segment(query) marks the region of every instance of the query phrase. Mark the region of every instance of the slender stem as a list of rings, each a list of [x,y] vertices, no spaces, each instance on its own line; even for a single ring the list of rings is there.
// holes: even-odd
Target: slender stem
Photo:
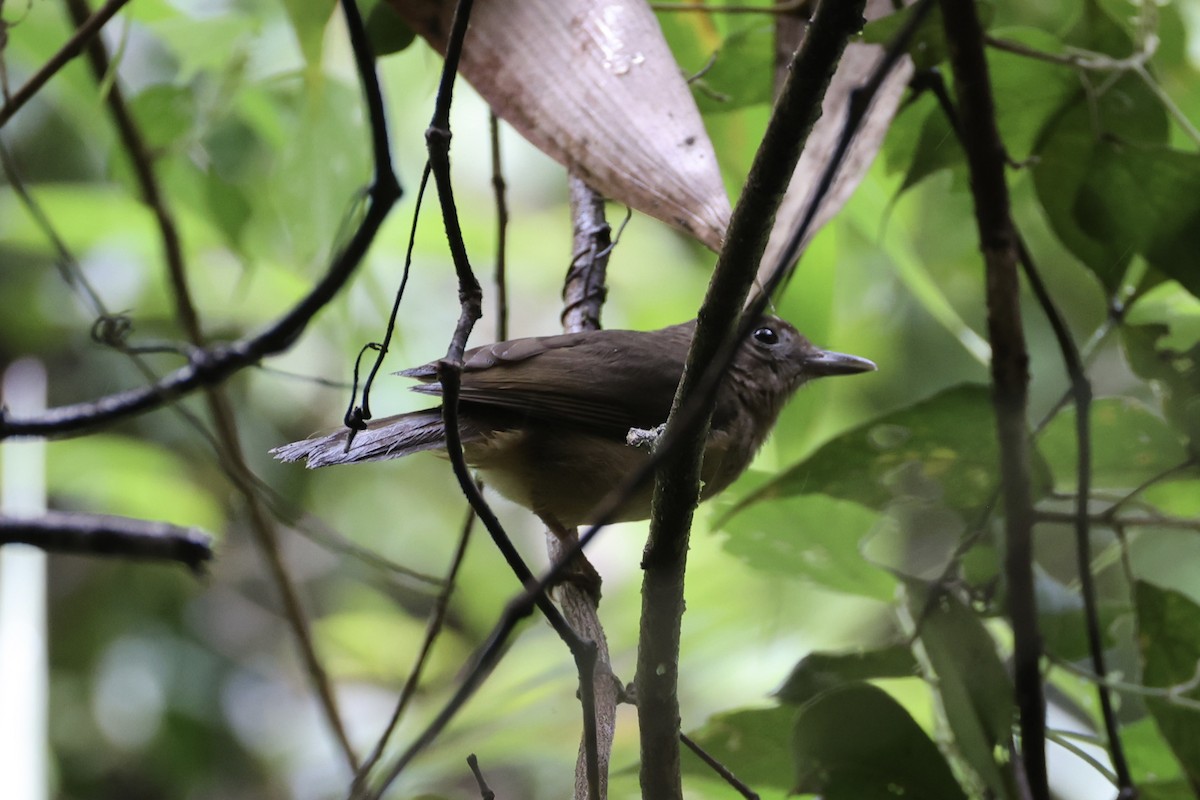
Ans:
[[[736,776],[727,767],[706,751],[697,743],[681,731],[680,736],[681,742],[736,791],[748,800],[759,800],[760,796]]]
[[[1102,634],[1092,566],[1092,554],[1088,506],[1092,476],[1090,414],[1093,395],[1080,353],[1059,310],[1051,298],[1027,247],[1017,233],[1017,245],[1022,266],[1036,297],[1048,318],[1059,346],[1070,381],[1073,400],[1076,408],[1077,474],[1077,495],[1074,522],[1076,537],[1077,569],[1080,578],[1089,651],[1094,671],[1101,676],[1107,674]],[[1120,738],[1119,727],[1109,690],[1098,684],[1097,691],[1110,751],[1122,797],[1137,795]]]
[[[679,648],[687,551],[692,517],[699,493],[700,465],[709,426],[717,377],[707,378],[706,366],[729,357],[734,350],[743,305],[754,280],[776,212],[808,134],[820,113],[820,103],[849,37],[862,26],[863,2],[821,1],[804,46],[794,57],[791,75],[780,96],[731,221],[723,249],[698,316],[698,323],[664,437],[680,439],[674,454],[664,459],[656,474],[650,534],[643,556],[642,618],[635,685],[638,699],[641,752],[640,778],[643,796],[663,800],[682,798],[680,762],[678,682]],[[681,411],[700,399],[700,413],[686,414]]]
[[[110,0],[105,5],[76,24],[76,31],[71,37],[22,87],[12,94],[8,101],[0,110],[0,129],[4,126],[20,108],[24,106],[59,70],[82,52],[84,47],[97,35],[100,30],[129,0]]]
[[[1045,703],[1040,666],[1042,651],[1034,584],[1033,515],[1028,427],[1026,421],[1028,389],[1028,357],[1021,325],[1017,242],[1010,215],[1009,196],[1004,173],[1005,153],[996,128],[994,105],[983,46],[983,32],[972,0],[941,0],[941,10],[953,68],[980,242],[985,261],[989,338],[992,348],[993,399],[999,441],[1006,533],[1005,571],[1014,644],[1014,680],[1019,711],[1024,772],[1033,800],[1050,800],[1045,757]]]
[[[547,548],[551,563],[566,558],[568,576],[558,589],[564,616],[581,637],[595,643],[596,657],[580,675],[580,697],[585,719],[576,766],[574,800],[603,800],[607,795],[609,767],[616,722],[617,684],[612,672],[606,635],[598,614],[599,596],[597,572],[581,551],[575,556],[568,555],[572,546],[578,542],[578,529],[548,531]],[[573,257],[564,284],[562,322],[565,333],[599,330],[601,309],[606,293],[606,274],[608,257],[612,247],[611,230],[605,218],[603,197],[572,172],[568,177],[573,234]],[[596,590],[588,590],[587,579],[596,584]]]

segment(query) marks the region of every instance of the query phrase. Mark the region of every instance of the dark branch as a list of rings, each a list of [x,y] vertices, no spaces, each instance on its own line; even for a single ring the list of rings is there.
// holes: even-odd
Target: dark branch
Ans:
[[[46,62],[17,92],[13,93],[9,100],[0,110],[0,129],[23,106],[66,64],[81,53],[83,49],[98,33],[101,28],[130,0],[108,0],[110,1],[88,17],[59,51]]]
[[[604,198],[576,174],[571,173],[568,177],[573,233],[573,255],[563,289],[564,307],[560,317],[564,332],[598,331],[601,327],[601,310],[607,295],[606,280],[608,258],[612,248],[611,228],[605,217]]]
[[[680,732],[680,741],[687,747],[720,777],[747,800],[759,800],[759,795],[731,772],[727,767],[706,751],[698,744],[685,734]]]
[[[962,128],[962,139],[970,172],[975,214],[986,270],[989,339],[992,347],[993,401],[996,413],[1005,512],[1006,540],[1005,571],[1014,644],[1014,679],[1020,718],[1022,761],[1032,800],[1050,800],[1045,755],[1045,704],[1040,665],[1042,652],[1034,585],[1032,528],[1033,517],[1027,413],[1028,359],[1020,317],[1017,240],[1010,215],[1009,196],[1004,172],[1006,155],[996,127],[994,106],[983,46],[983,31],[971,0],[940,0],[954,74]]]
[[[580,697],[583,713],[583,735],[576,765],[575,800],[598,800],[606,796],[613,738],[615,734],[616,691],[606,636],[598,614],[599,597],[599,575],[581,551],[571,556],[571,549],[578,541],[578,529],[549,531],[547,538],[547,550],[551,563],[565,559],[568,578],[561,584],[559,599],[565,617],[578,634],[595,644],[595,657],[581,665],[579,672]],[[599,329],[601,308],[605,298],[608,257],[612,249],[611,230],[606,220],[603,197],[573,172],[568,177],[573,235],[573,255],[563,288],[564,309],[561,318],[565,334]],[[596,584],[594,590],[588,586],[589,579]]]
[[[198,574],[212,557],[211,538],[198,529],[138,519],[83,513],[49,512],[40,517],[29,519],[0,516],[0,545],[19,543],[35,546],[48,552],[129,559],[179,562]]]
[[[864,1],[822,0],[816,11],[809,34],[793,60],[791,73],[774,110],[734,214],[704,302],[664,437],[680,443],[657,469],[650,533],[643,558],[643,597],[636,680],[641,738],[641,788],[644,796],[666,799],[681,798],[677,669],[687,547],[692,516],[699,496],[700,466],[712,411],[711,397],[718,378],[706,379],[709,365],[726,363],[734,351],[742,308],[755,277],[778,209],[811,128],[819,117],[823,96],[850,36],[862,28]],[[699,400],[702,411],[683,414],[680,410]]]
[[[1060,312],[1050,295],[1025,244],[1017,233],[1017,243],[1021,265],[1036,297],[1051,325],[1069,377],[1072,397],[1076,408],[1077,472],[1077,494],[1074,518],[1078,571],[1081,585],[1090,655],[1095,674],[1106,678],[1107,672],[1094,577],[1092,573],[1092,554],[1088,503],[1091,491],[1091,445],[1090,414],[1093,395],[1080,353]],[[1104,683],[1097,683],[1097,690],[1111,756],[1118,783],[1120,800],[1131,800],[1137,796],[1120,737],[1119,727],[1109,688]]]
[[[400,186],[392,169],[382,97],[365,35],[350,29],[356,64],[362,81],[373,138],[374,174],[365,216],[350,241],[336,257],[325,275],[304,298],[263,332],[228,344],[207,347],[192,354],[187,365],[151,385],[114,394],[96,400],[59,407],[38,415],[22,419],[0,414],[0,440],[15,436],[44,436],[77,434],[136,414],[160,407],[201,387],[220,383],[239,370],[290,347],[316,313],[335,297],[357,268],[392,206],[401,196]]]
[[[495,794],[488,786],[479,767],[478,760],[475,754],[470,754],[467,759],[467,762],[477,783],[482,800],[494,800]]]
[[[460,315],[445,358],[438,362],[438,375],[442,388],[442,411],[447,441],[447,452],[461,490],[516,576],[534,601],[522,616],[536,606],[569,648],[581,673],[589,674],[595,659],[596,645],[581,640],[563,618],[544,588],[532,594],[528,592],[535,584],[534,577],[472,478],[463,452],[458,417],[458,406],[463,354],[471,329],[482,313],[482,290],[469,262],[454,199],[449,156],[450,131],[449,118],[457,69],[473,3],[469,0],[458,0],[448,40],[439,88],[430,125],[426,134],[430,170],[437,188],[444,226],[459,285]],[[367,795],[372,798],[380,796],[414,757],[431,743],[496,665],[503,654],[503,643],[512,628],[504,628],[498,634],[500,638],[487,643],[452,699],[414,742],[391,766]]]

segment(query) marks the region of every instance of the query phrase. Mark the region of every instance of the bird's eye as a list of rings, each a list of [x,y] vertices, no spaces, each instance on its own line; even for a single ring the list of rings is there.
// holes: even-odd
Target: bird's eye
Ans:
[[[757,329],[752,333],[753,337],[757,342],[768,345],[775,345],[779,340],[778,334],[773,328],[764,326]]]

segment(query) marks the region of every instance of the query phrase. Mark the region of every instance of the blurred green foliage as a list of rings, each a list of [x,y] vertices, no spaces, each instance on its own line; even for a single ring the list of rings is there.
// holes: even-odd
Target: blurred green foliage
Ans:
[[[701,517],[693,545],[681,668],[683,723],[767,798],[795,789],[856,798],[898,785],[925,798],[963,797],[962,783],[1011,797],[1001,680],[1009,645],[1003,618],[995,436],[988,403],[983,281],[962,154],[936,101],[924,93],[902,107],[879,158],[842,214],[812,244],[778,310],[819,343],[875,359],[879,374],[808,386],[787,410],[755,469]],[[1169,687],[1193,680],[1197,652],[1200,389],[1200,204],[1200,13],[1192,0],[1139,5],[1093,0],[1026,2],[989,4],[989,35],[1051,56],[989,50],[1017,220],[1087,361],[1098,398],[1093,411],[1096,570],[1110,656],[1129,686]],[[217,564],[203,582],[168,567],[54,557],[51,575],[52,749],[58,797],[338,797],[347,780],[315,706],[236,498],[203,435],[167,409],[85,438],[49,443],[51,505],[196,525],[219,536]],[[370,169],[367,131],[341,19],[330,2],[200,4],[137,0],[105,32],[117,71],[181,229],[192,287],[208,335],[231,339],[265,326],[309,288],[356,221]],[[302,510],[367,549],[429,575],[444,573],[465,513],[447,467],[432,457],[313,474],[269,461],[268,448],[337,424],[345,408],[347,382],[358,347],[381,336],[403,259],[440,60],[376,6],[371,19],[404,195],[356,279],[287,353],[228,382],[250,464],[294,514]],[[108,308],[133,320],[132,343],[183,340],[168,294],[155,222],[140,202],[93,77],[76,59],[4,128],[3,139],[23,181]],[[541,622],[528,622],[480,694],[396,786],[394,797],[475,795],[463,757],[474,751],[500,797],[551,798],[568,794],[580,722],[571,659]],[[356,745],[365,752],[380,732],[414,657],[434,595],[429,586],[321,545],[309,521],[284,530],[285,548]],[[56,270],[57,252],[8,182],[0,187],[0,363],[31,354],[47,363],[53,405],[98,397],[144,381],[128,360],[89,339],[95,312]],[[729,185],[738,187],[765,123],[774,55],[768,17],[662,13],[666,36],[693,84]],[[505,130],[512,336],[555,331],[571,240],[563,171]],[[713,262],[710,253],[637,215],[611,259],[607,327],[652,328],[694,316]],[[408,742],[454,688],[460,667],[518,585],[482,538],[470,547],[442,639],[398,740]],[[1195,706],[1125,688],[1118,700],[1132,767],[1149,798],[1195,796]],[[1059,404],[1068,383],[1048,325],[1026,297],[1041,510],[1066,512],[1075,485],[1074,409]],[[454,280],[436,214],[426,212],[416,232],[414,270],[387,367],[398,369],[444,353],[458,308]],[[469,249],[482,278],[492,269],[495,242],[485,106],[464,88],[453,109],[455,186]],[[1040,596],[1051,663],[1082,664],[1082,622],[1071,535],[1059,524],[1038,527]],[[633,679],[642,528],[634,524],[605,533],[593,556],[605,580],[604,614],[618,676]],[[5,6],[7,83],[18,87],[70,34],[58,5]],[[961,556],[961,596],[907,632],[919,646],[896,650],[898,618],[921,617],[919,596]],[[1091,683],[1054,668],[1051,692],[1091,735],[1099,725]],[[635,793],[636,724],[624,709],[618,725],[613,797]],[[1063,797],[1092,797],[1097,773],[1053,749],[1053,784]],[[537,562],[542,534],[525,512],[500,502],[501,516]],[[400,380],[381,379],[371,400],[383,412],[417,407]],[[696,760],[687,762],[689,797],[731,797]],[[920,64],[945,67],[936,27],[918,41]],[[166,353],[149,358],[164,373],[182,362]],[[490,304],[474,341],[492,340]],[[878,773],[852,772],[868,750]],[[785,705],[761,708],[779,686]],[[867,32],[882,42],[890,22]]]

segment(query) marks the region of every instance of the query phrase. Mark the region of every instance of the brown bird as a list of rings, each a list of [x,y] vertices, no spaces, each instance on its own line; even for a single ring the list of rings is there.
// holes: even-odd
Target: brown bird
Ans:
[[[533,511],[556,533],[592,521],[589,515],[603,497],[650,455],[626,442],[631,428],[652,429],[666,421],[695,328],[695,320],[649,332],[607,330],[510,340],[472,349],[464,355],[459,412],[465,458],[502,495]],[[702,500],[722,491],[744,471],[772,429],[782,408],[800,385],[813,378],[860,373],[877,369],[868,359],[817,348],[786,321],[764,315],[740,347],[718,392],[702,468]],[[284,462],[306,459],[308,468],[396,458],[423,451],[444,451],[446,441],[440,406],[374,421],[346,448],[347,430],[281,446],[271,452]],[[617,522],[649,518],[652,486],[634,494],[619,510]],[[435,362],[398,373],[422,381],[413,391],[440,396]]]

